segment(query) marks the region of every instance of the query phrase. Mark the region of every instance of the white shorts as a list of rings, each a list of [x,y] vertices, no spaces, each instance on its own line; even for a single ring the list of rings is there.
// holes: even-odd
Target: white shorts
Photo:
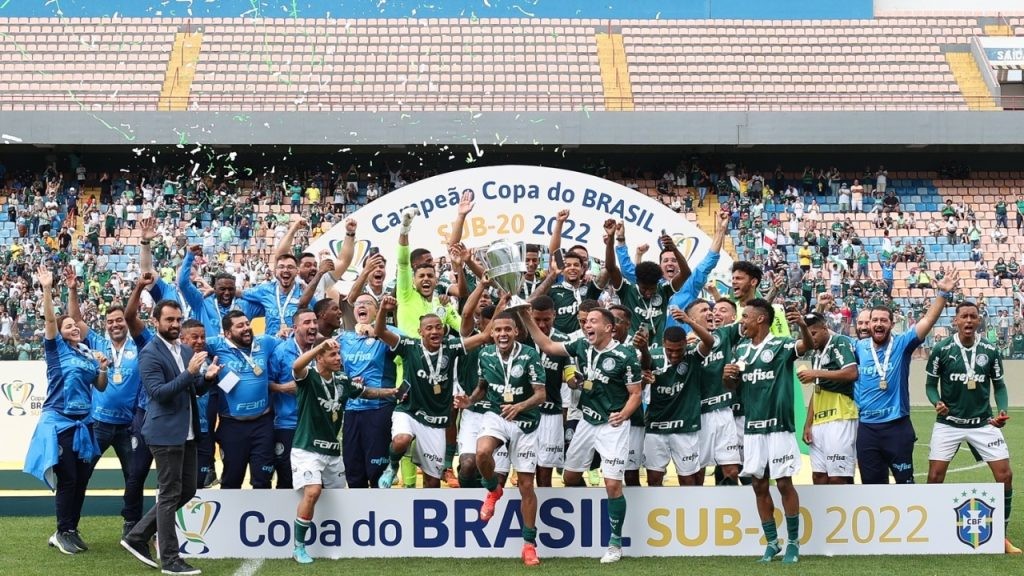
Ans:
[[[457,440],[459,455],[476,455],[476,444],[487,413],[479,413],[463,410],[460,419]],[[502,445],[493,453],[492,458],[495,463],[495,471],[506,474],[510,471],[509,453],[506,446]]]
[[[548,468],[561,468],[564,463],[565,442],[564,428],[561,414],[545,414],[541,413],[539,427],[535,432],[537,439],[538,449],[537,466]]]
[[[744,456],[742,476],[752,476],[758,478],[764,478],[766,467],[768,471],[768,478],[775,479],[794,476],[800,471],[802,460],[794,433],[790,432],[775,432],[767,434],[749,434],[744,436]]]
[[[589,470],[595,451],[601,456],[601,472],[604,477],[622,481],[629,450],[629,435],[631,427],[627,421],[616,428],[609,424],[593,425],[581,419],[578,424],[566,455],[564,469],[568,471],[582,473]]]
[[[648,471],[665,472],[669,461],[673,463],[678,475],[685,476],[693,475],[700,470],[699,453],[698,449],[699,439],[697,431],[690,433],[658,434],[646,434],[644,446],[645,467]]]
[[[739,451],[741,462],[744,454],[745,428],[745,416],[734,416],[733,418],[739,442]]]
[[[952,460],[961,442],[965,441],[976,450],[985,462],[990,462],[1008,459],[1009,455],[1008,447],[1001,430],[988,424],[977,428],[960,428],[937,422],[933,426],[930,448],[929,460],[948,462]]]
[[[638,470],[644,466],[645,444],[645,428],[642,426],[631,426],[628,441],[628,455],[626,462],[625,470],[630,471]]]
[[[701,427],[698,433],[699,443],[700,467],[706,467],[720,465],[740,464],[742,460],[742,445],[735,420],[730,409],[720,409],[714,411],[701,414]]]
[[[533,433],[524,433],[516,423],[506,420],[497,414],[489,412],[485,416],[479,436],[489,436],[500,440],[505,444],[501,447],[506,453],[505,459],[519,472],[529,474],[535,473],[537,464],[538,437],[536,429]],[[500,470],[496,464],[494,470],[509,473],[508,469]]]
[[[443,472],[445,451],[445,429],[429,427],[419,422],[404,412],[394,412],[392,418],[392,438],[405,434],[413,436],[415,440],[411,456],[418,463],[424,474],[436,478],[440,478]]]
[[[293,488],[299,490],[308,485],[322,485],[324,489],[346,488],[347,484],[344,464],[342,456],[330,456],[293,447],[291,451],[291,463]]]
[[[858,420],[833,420],[825,423],[811,426],[812,442],[809,446],[809,453],[812,471],[816,473],[824,473],[831,477],[854,477],[856,458],[856,433],[858,425]]]

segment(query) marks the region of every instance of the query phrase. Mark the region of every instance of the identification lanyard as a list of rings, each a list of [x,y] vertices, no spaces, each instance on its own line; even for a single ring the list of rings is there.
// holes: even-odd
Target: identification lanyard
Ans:
[[[125,350],[127,346],[127,339],[122,345],[119,352],[115,343],[111,342],[111,356],[112,364],[116,372],[120,372],[120,369],[122,362]]]
[[[279,320],[282,325],[286,324],[285,319],[286,311],[292,302],[294,291],[294,286],[289,291],[285,299],[283,305],[281,299],[281,287],[279,282],[275,282],[275,303],[277,307]]]
[[[227,345],[237,351],[251,368],[254,375],[258,377],[263,374],[263,370],[256,362],[251,355],[242,350],[227,338],[225,341]],[[255,342],[252,348],[252,352],[259,352]]]
[[[887,376],[893,344],[893,340],[890,335],[890,339],[886,349],[884,360],[884,367],[880,364],[877,352],[873,342],[869,342],[869,346],[871,350],[872,357],[875,367],[880,379],[879,382],[879,388],[882,390],[886,390],[888,386]]]
[[[507,403],[512,401],[514,397],[511,385],[511,377],[512,367],[521,350],[521,345],[517,341],[511,350],[507,364],[502,358],[499,351],[498,358],[502,368],[504,381],[503,394],[503,400]]]
[[[760,344],[756,346],[750,345],[748,351],[737,364],[741,372],[746,369],[747,363],[756,361],[760,353],[763,349],[774,337],[769,333]]]
[[[522,289],[524,293],[524,297],[528,298],[532,295],[536,288],[538,284],[538,280],[529,281],[531,280],[525,280]]]
[[[438,350],[438,357],[436,365],[431,362],[431,355],[423,344],[420,345],[423,353],[424,361],[427,367],[428,376],[428,380],[433,387],[434,394],[441,394],[440,375],[442,367],[443,345]]]
[[[977,339],[974,344],[969,348],[964,347],[961,342],[958,335],[954,335],[954,341],[960,352],[965,368],[966,384],[968,389],[972,390],[976,388],[977,382],[975,372],[975,363],[977,356]],[[968,358],[968,351],[970,351],[970,358]]]
[[[184,296],[181,292],[176,290],[175,292],[176,298],[175,298],[179,303],[181,307],[183,315],[186,319],[191,317],[191,307],[186,300]]]

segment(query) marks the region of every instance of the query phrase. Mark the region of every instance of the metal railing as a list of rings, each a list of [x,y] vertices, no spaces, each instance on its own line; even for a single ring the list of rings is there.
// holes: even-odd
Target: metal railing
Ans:
[[[490,110],[496,109],[589,112],[615,108],[614,104],[629,102],[629,98],[606,98],[601,94],[566,94],[532,93],[523,94],[443,93],[438,92],[403,94],[388,92],[346,95],[319,93],[235,93],[197,94],[160,98],[158,91],[121,92],[114,96],[104,93],[79,93],[30,91],[20,92],[7,90],[0,93],[0,110],[41,111],[52,110],[113,111],[157,111],[184,108],[191,111],[449,111],[464,111],[468,108]],[[634,92],[632,100],[637,111],[952,111],[993,104],[1005,110],[1024,110],[1024,96],[965,96],[957,94],[916,94],[822,93],[787,94],[723,92],[719,93],[661,94]]]

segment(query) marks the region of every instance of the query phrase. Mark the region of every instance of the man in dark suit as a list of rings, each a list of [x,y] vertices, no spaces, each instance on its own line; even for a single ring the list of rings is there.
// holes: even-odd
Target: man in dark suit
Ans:
[[[207,352],[196,353],[178,342],[183,315],[180,306],[175,300],[161,300],[154,308],[154,318],[158,334],[139,354],[139,368],[143,386],[150,399],[145,420],[142,427],[142,434],[152,453],[157,467],[158,501],[121,541],[121,545],[147,566],[159,567],[150,554],[149,541],[157,533],[163,575],[199,575],[201,571],[189,565],[179,556],[179,546],[175,530],[175,512],[195,495],[197,487],[197,463],[196,438],[199,434],[199,414],[196,397],[206,392],[208,386],[215,380],[220,368],[216,358],[207,364]]]

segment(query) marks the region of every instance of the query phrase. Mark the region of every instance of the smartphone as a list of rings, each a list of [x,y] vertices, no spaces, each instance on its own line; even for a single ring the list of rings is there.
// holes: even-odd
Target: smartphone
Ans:
[[[369,258],[379,254],[380,250],[379,247],[373,246],[368,249],[367,254],[367,258]]]
[[[555,263],[559,270],[564,269],[564,261],[565,249],[560,249],[554,253],[552,257]]]
[[[408,397],[410,385],[407,381],[403,381],[403,383],[398,387],[398,391],[395,396],[396,402],[400,404],[406,401]]]

